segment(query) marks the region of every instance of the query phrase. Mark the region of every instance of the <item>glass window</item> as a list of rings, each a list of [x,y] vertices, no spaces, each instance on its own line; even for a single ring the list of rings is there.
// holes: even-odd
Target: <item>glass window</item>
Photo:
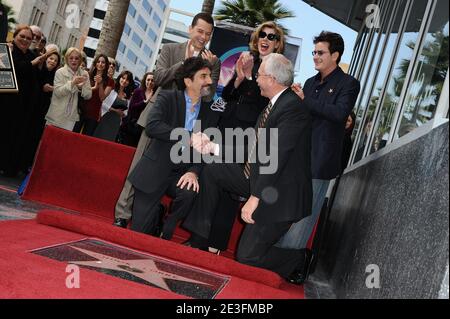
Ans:
[[[395,120],[395,113],[399,103],[404,83],[411,59],[413,58],[413,51],[419,37],[419,32],[426,8],[427,4],[427,0],[415,0],[407,24],[400,43],[396,58],[394,62],[392,72],[389,77],[382,107],[384,119],[383,124],[379,126],[374,143],[369,151],[374,152],[384,147],[389,138],[392,125]],[[363,131],[357,146],[354,163],[360,160],[364,156],[363,152],[369,137],[370,130],[373,125],[373,121],[372,114],[368,113],[361,128]],[[391,36],[395,36],[399,29],[394,29]],[[405,13],[400,10],[397,14],[401,16]]]
[[[136,64],[136,63],[138,59],[138,58],[134,52],[130,49],[129,49],[127,54],[127,58],[133,63]]]
[[[157,40],[157,36],[155,32],[150,28],[148,32],[148,36],[155,42]]]
[[[134,18],[136,14],[136,10],[134,6],[130,3],[128,11],[129,14]]]
[[[128,36],[130,36],[131,32],[131,28],[126,22],[124,28],[124,33]]]
[[[386,46],[386,53],[380,69],[380,74],[376,82],[371,99],[371,103],[379,104],[383,86],[386,81],[386,76],[390,76],[389,64],[391,61],[394,50],[395,43],[397,42],[399,35],[398,31],[400,27],[401,21],[405,11],[406,3],[404,0],[397,12],[393,28]],[[380,107],[376,125],[374,138],[370,149],[370,153],[382,148],[387,145],[390,127],[390,126],[394,118],[396,109],[396,104],[392,104],[389,99],[389,95],[386,95],[382,105]]]
[[[143,73],[146,73],[148,69],[148,67],[144,61],[139,61],[139,65],[143,71]]]
[[[137,21],[139,26],[145,31],[146,31],[148,26],[146,22],[142,17],[142,16],[139,15],[138,19]]]
[[[146,44],[144,47],[144,52],[147,56],[147,57],[151,58],[153,52],[152,51]]]
[[[166,3],[162,0],[158,0],[158,4],[161,8],[163,12],[165,11],[166,7]]]
[[[132,39],[135,44],[140,48],[141,48],[142,44],[142,39],[135,33],[133,33],[133,35]]]
[[[156,13],[156,11],[153,16],[153,20],[154,20],[158,27],[160,27],[162,22],[160,18]]]
[[[449,1],[438,1],[432,18],[430,27],[425,36],[422,48],[418,58],[414,76],[405,100],[403,113],[400,127],[398,133],[399,138],[414,129],[424,124],[433,118],[438,104],[449,65],[449,14],[448,16],[449,5]]]
[[[357,117],[356,122],[355,129],[353,133],[353,139],[361,127],[366,127],[363,134],[361,134],[360,141],[357,150],[356,160],[360,160],[370,132],[366,132],[368,127],[372,124],[368,125],[368,120],[362,125],[364,118],[369,119],[367,118],[373,119],[374,112],[375,112],[378,100],[372,96],[373,93],[374,81],[380,77],[379,66],[383,63],[384,59],[382,55],[385,51],[385,45],[390,19],[394,18],[393,13],[395,2],[386,2],[381,12],[382,21],[381,28],[376,30],[373,36],[370,46],[369,58],[365,64],[364,74],[361,79],[361,86],[362,90],[357,102],[358,107],[356,113]]]
[[[149,15],[151,14],[153,9],[152,8],[148,1],[147,0],[143,0],[142,4],[143,4],[144,9],[146,10]]]
[[[123,54],[125,53],[126,47],[121,41],[119,44],[118,50],[119,48],[119,51]]]

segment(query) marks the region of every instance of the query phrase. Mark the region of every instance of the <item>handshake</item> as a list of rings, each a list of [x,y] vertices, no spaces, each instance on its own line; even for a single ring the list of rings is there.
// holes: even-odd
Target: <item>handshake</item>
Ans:
[[[198,152],[204,155],[211,154],[215,154],[216,144],[210,141],[209,137],[205,134],[200,132],[196,133],[193,133],[191,139],[191,146]]]

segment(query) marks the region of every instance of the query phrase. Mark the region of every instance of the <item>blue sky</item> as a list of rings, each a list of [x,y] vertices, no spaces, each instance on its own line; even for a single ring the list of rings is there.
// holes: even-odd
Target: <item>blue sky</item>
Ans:
[[[300,71],[295,80],[303,84],[309,78],[316,74],[311,54],[313,47],[312,41],[315,35],[319,34],[322,30],[326,30],[339,33],[343,36],[346,46],[346,50],[343,57],[342,62],[349,63],[351,59],[356,38],[357,33],[339,22],[329,17],[308,5],[300,0],[280,0],[280,3],[285,7],[294,12],[296,18],[285,19],[280,22],[290,31],[290,35],[302,38],[303,42]],[[171,0],[170,7],[193,13],[199,13],[202,6],[203,0]],[[222,0],[216,0],[216,10],[221,4]]]

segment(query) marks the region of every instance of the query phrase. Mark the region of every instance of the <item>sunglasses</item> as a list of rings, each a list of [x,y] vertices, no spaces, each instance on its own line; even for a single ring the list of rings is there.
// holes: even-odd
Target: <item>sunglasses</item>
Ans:
[[[258,33],[260,34],[258,35],[260,39],[263,39],[267,37],[268,40],[271,41],[280,40],[280,38],[277,34],[273,34],[271,33],[267,34],[266,32],[262,31]]]

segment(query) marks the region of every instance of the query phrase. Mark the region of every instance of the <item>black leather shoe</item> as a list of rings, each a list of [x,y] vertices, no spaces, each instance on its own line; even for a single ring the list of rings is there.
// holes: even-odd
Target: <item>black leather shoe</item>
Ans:
[[[313,254],[311,250],[309,249],[301,249],[302,259],[298,266],[286,279],[289,282],[293,284],[300,285],[304,284],[304,283],[307,279],[309,275],[310,268],[313,260]]]
[[[195,234],[192,234],[190,238],[184,242],[183,241],[182,245],[198,249],[205,251],[208,251],[208,241],[207,239],[202,237]]]
[[[113,224],[113,225],[123,228],[127,228],[128,222],[128,220],[127,219],[119,218],[115,218],[115,220]]]

